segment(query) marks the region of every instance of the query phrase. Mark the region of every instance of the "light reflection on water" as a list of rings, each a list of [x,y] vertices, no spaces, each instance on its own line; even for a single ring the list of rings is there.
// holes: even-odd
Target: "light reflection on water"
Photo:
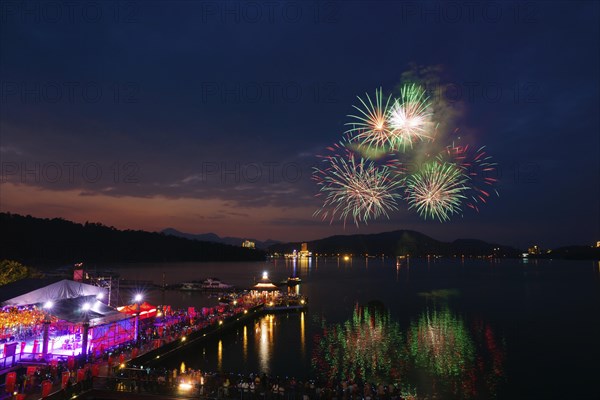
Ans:
[[[387,381],[391,379],[395,380],[400,377],[397,369],[403,362],[401,353],[403,344],[401,329],[398,323],[390,318],[379,305],[364,307],[356,305],[351,318],[342,323],[334,324],[323,324],[322,332],[315,336],[315,347],[312,358],[313,367],[319,376],[327,381],[342,380],[355,380],[380,382],[383,380]]]
[[[270,365],[272,354],[272,348],[274,344],[274,315],[270,314],[262,317],[255,323],[256,339],[257,343],[258,355],[260,370],[269,373],[270,371]]]
[[[447,306],[428,308],[405,329],[386,312],[382,304],[372,303],[366,307],[357,305],[350,320],[337,324],[324,324],[322,332],[317,335],[312,365],[319,376],[328,381],[349,380],[378,383],[396,383],[404,394],[431,395],[456,398],[487,398],[495,396],[497,388],[503,381],[505,374],[504,362],[505,358],[504,347],[488,324],[478,321],[471,327],[459,316],[450,311]]]
[[[222,340],[220,340],[218,341],[217,350],[217,369],[218,371],[222,371],[223,351],[223,345]]]
[[[248,358],[248,330],[246,325],[244,325],[243,330],[243,357],[244,363],[246,363]]]
[[[428,309],[422,313],[418,320],[412,323],[408,332],[407,341],[409,348],[409,353],[414,363],[414,367],[427,371],[430,380],[438,385],[438,389],[462,398],[495,397],[498,385],[503,382],[505,375],[505,352],[502,340],[498,340],[490,325],[481,321],[475,322],[470,326],[458,315],[452,312],[446,307],[439,309]]]
[[[305,333],[305,313],[306,312],[302,311],[300,317],[300,342],[301,354],[303,358],[306,356]]]
[[[183,360],[188,368],[239,373],[262,372],[305,379],[317,376],[318,372],[311,363],[316,347],[315,335],[324,335],[324,328],[341,327],[353,319],[356,305],[363,306],[377,299],[389,314],[381,334],[390,329],[397,333],[379,342],[398,342],[400,360],[389,367],[391,377],[399,371],[402,380],[427,394],[427,387],[436,388],[437,393],[453,393],[447,397],[482,398],[497,392],[499,398],[507,398],[509,393],[520,393],[522,398],[568,398],[572,391],[584,393],[578,398],[589,398],[594,389],[596,360],[600,357],[596,344],[600,331],[600,320],[589,316],[600,315],[600,263],[552,260],[537,260],[524,265],[521,260],[432,260],[416,259],[394,260],[368,259],[354,257],[349,259],[283,260],[259,263],[231,263],[203,265],[198,263],[163,264],[141,268],[126,267],[121,273],[125,278],[130,273],[160,282],[163,270],[172,271],[166,282],[213,276],[236,285],[248,285],[266,269],[274,282],[281,282],[291,275],[302,278],[301,285],[289,288],[291,293],[301,293],[309,298],[309,308],[307,312],[262,317],[223,334],[220,348],[217,340],[191,345],[183,352],[159,359],[162,365],[176,369]],[[168,303],[178,308],[203,301],[200,294],[184,294],[174,291],[166,294]],[[377,350],[374,330],[372,343],[374,355],[382,350]]]

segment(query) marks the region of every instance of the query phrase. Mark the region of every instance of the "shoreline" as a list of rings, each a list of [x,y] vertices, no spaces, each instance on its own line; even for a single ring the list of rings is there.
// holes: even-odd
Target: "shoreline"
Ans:
[[[189,344],[208,339],[234,328],[239,324],[273,312],[297,311],[299,306],[267,306],[261,303],[250,307],[224,318],[213,318],[207,325],[200,327],[196,324],[186,326],[170,338],[154,339],[144,343],[130,344],[131,348],[119,354],[116,361],[108,352],[103,354],[98,358],[85,361],[78,357],[77,363],[79,367],[70,371],[71,383],[66,389],[58,379],[53,380],[52,389],[48,398],[62,398],[66,390],[77,390],[80,386],[85,390],[87,380],[74,373],[81,369],[92,378],[114,378],[120,370],[134,368],[138,365],[156,365],[161,358],[183,349]],[[32,361],[18,362],[13,366],[2,371],[4,376],[10,372],[24,370],[32,366],[41,369],[52,369],[51,364]],[[38,389],[30,393],[25,392],[23,397],[17,397],[24,399],[41,399],[41,393]],[[306,309],[308,304],[303,304],[301,309]],[[156,347],[157,341],[160,340],[160,346]],[[1,393],[0,399],[5,399]]]

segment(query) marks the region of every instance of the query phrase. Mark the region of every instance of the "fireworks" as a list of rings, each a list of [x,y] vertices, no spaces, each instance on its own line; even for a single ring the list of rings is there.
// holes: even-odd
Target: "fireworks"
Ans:
[[[388,120],[394,140],[394,148],[399,150],[400,146],[404,151],[408,145],[410,148],[416,140],[433,140],[432,128],[433,124],[431,119],[432,115],[429,111],[428,97],[423,89],[416,85],[404,85],[401,90],[401,98],[395,100],[394,104],[389,111]]]
[[[321,209],[316,211],[314,215],[321,215],[323,219],[330,218],[332,222],[337,216],[345,222],[350,215],[357,227],[361,221],[365,223],[372,218],[377,218],[383,215],[389,218],[388,211],[397,210],[397,201],[401,196],[396,191],[401,182],[392,178],[391,169],[386,166],[379,167],[372,161],[359,157],[344,144],[340,144],[329,149],[333,151],[342,149],[345,154],[341,156],[337,154],[325,158],[326,168],[322,169],[318,168],[314,169],[313,177],[320,187],[320,194],[325,196],[324,204]]]
[[[438,129],[432,110],[432,106],[424,88],[414,83],[402,85],[399,98],[384,96],[382,88],[375,90],[375,96],[358,97],[359,104],[353,106],[356,112],[350,119],[347,140],[327,149],[338,153],[324,157],[325,168],[315,168],[313,176],[319,187],[319,196],[325,198],[322,207],[313,214],[332,221],[337,217],[345,222],[351,216],[355,224],[384,216],[389,218],[388,213],[397,209],[397,202],[404,193],[410,209],[415,209],[422,218],[447,222],[453,215],[461,213],[463,204],[476,211],[488,200],[492,192],[498,194],[494,187],[496,183],[496,165],[482,147],[475,151],[468,146],[447,146],[441,153],[436,149],[445,148],[438,142],[444,138],[434,135]],[[411,174],[407,173],[407,167],[415,162],[424,163],[421,170]],[[414,146],[419,143],[432,142],[435,138],[437,144]]]
[[[410,205],[409,209],[415,209],[424,218],[437,219],[442,222],[449,220],[451,215],[460,212],[462,202],[465,197],[464,193],[467,189],[468,178],[461,169],[454,164],[437,160],[425,164],[421,170],[408,177],[406,185],[407,200]]]
[[[433,138],[432,129],[433,125],[431,119],[432,115],[429,111],[429,103],[425,91],[416,84],[402,86],[401,97],[392,101],[391,95],[384,101],[382,89],[376,90],[374,102],[368,94],[366,94],[366,101],[359,97],[360,106],[353,106],[359,114],[348,116],[354,120],[346,124],[353,127],[346,132],[353,135],[353,139],[360,142],[365,146],[378,148],[387,148],[391,150],[404,150],[408,147],[412,147],[414,142],[418,140],[429,140]]]
[[[388,121],[388,108],[392,98],[390,94],[384,104],[382,89],[375,90],[375,102],[373,102],[368,94],[365,94],[366,101],[358,97],[362,107],[354,105],[353,107],[360,113],[356,115],[348,115],[356,121],[345,124],[353,127],[346,132],[354,135],[355,139],[362,142],[366,146],[372,146],[376,148],[383,148],[387,146],[393,146],[395,139],[394,134]]]
[[[446,148],[446,155],[459,167],[460,167],[469,178],[469,189],[467,195],[468,199],[466,205],[478,212],[480,203],[486,203],[492,192],[499,196],[498,192],[494,187],[498,180],[496,177],[497,173],[497,164],[492,161],[492,157],[487,154],[484,146],[475,151],[468,145],[462,146],[457,146],[453,145]]]

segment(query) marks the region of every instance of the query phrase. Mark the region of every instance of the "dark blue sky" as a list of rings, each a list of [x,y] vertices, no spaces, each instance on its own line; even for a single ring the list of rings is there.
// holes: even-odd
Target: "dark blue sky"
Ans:
[[[85,1],[79,3],[2,1],[0,46],[0,147],[2,162],[0,210],[81,221],[98,221],[119,227],[159,230],[170,226],[184,231],[287,240],[313,239],[333,234],[413,229],[442,240],[469,237],[522,246],[534,243],[549,246],[600,241],[599,190],[599,11],[598,2],[355,2]],[[458,113],[453,125],[474,145],[485,145],[499,165],[499,195],[477,213],[467,212],[447,223],[424,221],[404,207],[389,217],[359,228],[322,222],[311,215],[320,204],[310,174],[318,153],[340,139],[357,96],[383,86],[385,93],[396,93],[402,74],[416,66],[437,66],[441,80],[453,90],[444,95]]]

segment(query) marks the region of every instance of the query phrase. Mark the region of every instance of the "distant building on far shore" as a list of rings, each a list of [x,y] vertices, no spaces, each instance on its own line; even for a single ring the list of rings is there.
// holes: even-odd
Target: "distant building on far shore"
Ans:
[[[295,249],[290,253],[285,253],[283,257],[296,259],[307,258],[311,258],[313,253],[308,250],[308,244],[304,242],[302,243],[301,244],[301,249],[302,250],[298,251]]]
[[[536,245],[529,247],[528,252],[531,255],[538,255],[542,253],[541,249]]]
[[[301,250],[298,254],[298,257],[301,258],[308,258],[312,256],[312,254],[309,250],[308,252],[308,244],[304,242],[305,243],[301,243]]]
[[[244,240],[243,244],[242,242],[242,247],[246,248],[250,248],[254,249],[255,247],[255,242],[248,240]]]

